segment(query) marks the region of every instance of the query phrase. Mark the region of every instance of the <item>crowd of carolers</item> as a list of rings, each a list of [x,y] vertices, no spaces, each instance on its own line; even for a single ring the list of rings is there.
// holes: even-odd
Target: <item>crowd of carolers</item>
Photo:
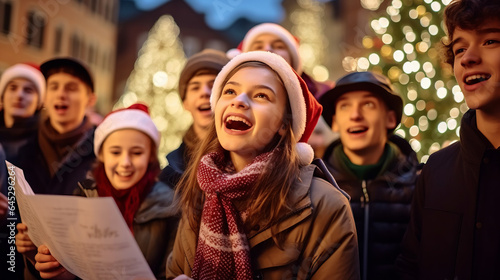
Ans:
[[[238,48],[225,52],[206,49],[189,58],[180,75],[178,90],[184,107],[194,118],[179,148],[166,155],[169,164],[161,171],[158,159],[160,134],[149,114],[147,104],[141,103],[113,111],[97,123],[87,115],[96,102],[92,74],[83,62],[67,57],[57,57],[38,65],[19,63],[6,69],[0,79],[1,104],[0,119],[0,140],[1,178],[0,214],[6,219],[8,202],[5,159],[24,170],[24,175],[35,193],[113,198],[152,271],[158,279],[496,279],[500,274],[500,221],[495,211],[500,190],[500,2],[496,0],[454,0],[446,8],[443,16],[449,39],[442,43],[444,56],[453,69],[469,109],[462,118],[459,141],[431,155],[426,164],[419,166],[417,156],[407,141],[393,133],[402,118],[403,101],[387,77],[375,72],[358,72],[347,74],[332,84],[317,82],[303,71],[298,39],[281,26],[273,23],[262,23],[249,30]],[[23,270],[15,275],[22,279],[77,279],[54,258],[45,244],[34,245],[29,237],[31,229],[19,222],[15,242]],[[336,132],[339,138],[331,142],[325,140],[327,133]],[[2,238],[8,236],[2,226]]]

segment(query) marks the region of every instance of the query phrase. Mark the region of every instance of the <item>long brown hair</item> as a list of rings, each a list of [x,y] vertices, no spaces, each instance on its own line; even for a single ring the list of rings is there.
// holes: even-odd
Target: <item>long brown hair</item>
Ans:
[[[292,130],[292,124],[293,118],[288,98],[283,121],[285,132],[282,136],[277,132],[265,151],[277,150],[269,161],[269,165],[259,177],[248,198],[243,203],[248,215],[245,221],[245,228],[251,229],[258,225],[261,229],[268,228],[280,218],[283,213],[290,209],[288,198],[292,185],[299,175],[299,165],[295,148],[296,138]],[[229,158],[228,152],[223,149],[217,137],[214,122],[210,127],[207,137],[201,141],[176,189],[179,200],[179,207],[188,218],[191,228],[197,233],[199,229],[204,200],[204,195],[199,186],[197,180],[198,165],[204,155],[213,152],[224,152],[226,157]],[[251,61],[243,63],[233,69],[224,80],[224,84],[239,70],[245,67],[266,67],[275,73],[277,78],[283,83],[276,72],[262,62]]]

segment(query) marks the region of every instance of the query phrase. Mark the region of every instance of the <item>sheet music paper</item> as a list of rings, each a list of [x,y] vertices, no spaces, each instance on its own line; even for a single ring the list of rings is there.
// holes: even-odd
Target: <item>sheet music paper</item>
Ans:
[[[7,168],[15,171],[15,191],[22,222],[28,226],[28,234],[37,247],[43,244],[47,245],[53,256],[71,273],[83,279],[156,279],[145,259],[112,197],[92,198],[62,195],[35,195],[24,177],[23,171],[17,167],[6,161]]]

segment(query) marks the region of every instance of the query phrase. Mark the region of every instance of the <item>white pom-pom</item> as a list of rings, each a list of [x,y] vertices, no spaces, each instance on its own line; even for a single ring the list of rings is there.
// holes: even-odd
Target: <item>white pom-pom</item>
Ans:
[[[230,49],[226,52],[226,56],[230,59],[231,59],[242,53],[242,51],[236,48],[232,48],[234,49]]]
[[[302,142],[298,142],[296,145],[296,149],[299,159],[299,163],[301,166],[305,166],[310,164],[313,161],[314,157],[314,153],[313,149],[309,144]]]

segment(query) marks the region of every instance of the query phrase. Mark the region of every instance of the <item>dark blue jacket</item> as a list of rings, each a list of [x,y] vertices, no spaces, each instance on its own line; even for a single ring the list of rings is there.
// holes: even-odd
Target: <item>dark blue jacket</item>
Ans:
[[[363,279],[398,279],[398,273],[395,263],[396,259],[400,252],[400,245],[410,218],[410,208],[412,196],[416,182],[418,163],[416,155],[407,141],[400,137],[393,135],[388,139],[399,148],[398,156],[383,170],[373,180],[363,181],[359,179],[342,163],[338,157],[333,157],[333,151],[336,146],[341,144],[340,140],[335,141],[327,149],[323,158],[328,168],[341,188],[349,194],[351,198],[350,202],[356,224],[358,238],[361,273]],[[366,188],[366,195],[362,189]]]
[[[33,164],[33,159],[39,150],[38,147],[37,136],[39,123],[40,113],[38,112],[32,117],[25,119],[16,121],[12,127],[8,128],[5,125],[4,114],[3,109],[0,113],[0,143],[2,146],[5,154],[5,158],[11,163],[24,170],[24,173],[31,172],[32,168],[36,168]],[[5,169],[6,166],[3,160],[0,163],[0,168]],[[3,193],[7,196],[6,187],[1,187]],[[6,178],[0,182],[2,184],[7,184]],[[0,172],[5,171],[0,169]]]
[[[187,166],[188,162],[185,155],[186,147],[184,141],[177,149],[172,151],[166,157],[169,164],[163,169],[158,177],[159,181],[163,182],[169,186],[174,189],[176,185],[179,181],[185,170]]]

